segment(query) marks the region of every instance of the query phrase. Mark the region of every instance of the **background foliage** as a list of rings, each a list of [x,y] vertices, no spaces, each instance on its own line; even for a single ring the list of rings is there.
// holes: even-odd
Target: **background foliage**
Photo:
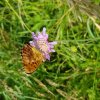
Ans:
[[[46,100],[100,100],[100,24],[99,26],[100,20],[100,1],[98,0],[0,0],[0,100],[37,100],[41,99]],[[24,44],[32,40],[31,36],[31,32],[34,31],[34,32],[41,31],[44,26],[47,28],[47,32],[49,35],[49,40],[52,41],[56,40],[58,43],[55,48],[56,52],[51,54],[51,61],[47,61],[40,66],[37,71],[30,75],[26,75],[22,69],[21,50]]]

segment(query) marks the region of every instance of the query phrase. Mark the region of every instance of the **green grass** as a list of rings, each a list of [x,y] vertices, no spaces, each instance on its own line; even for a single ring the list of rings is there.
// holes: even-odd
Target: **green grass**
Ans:
[[[99,8],[96,4],[100,4],[99,0],[92,0],[92,3],[88,2],[88,0],[83,0],[80,2],[76,2],[79,0],[21,0],[1,0],[0,3],[0,100],[58,100],[100,100],[100,27],[98,23],[100,23]],[[45,62],[33,73],[29,75],[25,74],[26,73],[22,70],[23,64],[22,66],[21,52],[22,46],[32,40],[31,33],[32,32],[42,31],[42,28],[45,26],[49,35],[49,41],[56,41],[59,43],[55,47],[56,52],[51,54],[51,60]]]

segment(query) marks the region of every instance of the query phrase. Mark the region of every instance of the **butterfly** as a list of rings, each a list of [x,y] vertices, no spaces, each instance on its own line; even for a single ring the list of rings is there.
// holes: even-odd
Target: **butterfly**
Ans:
[[[22,60],[25,72],[28,74],[29,74],[35,71],[44,60],[44,57],[42,53],[34,47],[28,44],[27,45],[26,43],[22,49]]]

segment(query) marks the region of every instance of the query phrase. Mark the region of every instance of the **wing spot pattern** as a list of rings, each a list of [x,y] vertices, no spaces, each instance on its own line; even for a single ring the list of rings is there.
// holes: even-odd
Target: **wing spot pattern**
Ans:
[[[37,50],[37,49],[27,44],[23,47],[22,52],[22,59],[24,67],[25,72],[29,74],[33,72],[37,69],[44,59],[44,58],[41,52]]]

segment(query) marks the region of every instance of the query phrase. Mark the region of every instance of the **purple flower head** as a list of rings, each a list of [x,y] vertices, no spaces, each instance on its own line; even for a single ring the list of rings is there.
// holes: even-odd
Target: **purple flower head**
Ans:
[[[36,34],[35,36],[35,33],[33,31],[32,34],[33,41],[31,41],[29,42],[31,46],[33,46],[42,52],[44,56],[44,58],[50,60],[50,52],[55,52],[54,48],[53,50],[55,44],[57,44],[57,42],[56,41],[52,42],[48,42],[48,34],[46,34],[46,28],[43,28],[43,31],[40,33],[39,31],[37,36]]]

